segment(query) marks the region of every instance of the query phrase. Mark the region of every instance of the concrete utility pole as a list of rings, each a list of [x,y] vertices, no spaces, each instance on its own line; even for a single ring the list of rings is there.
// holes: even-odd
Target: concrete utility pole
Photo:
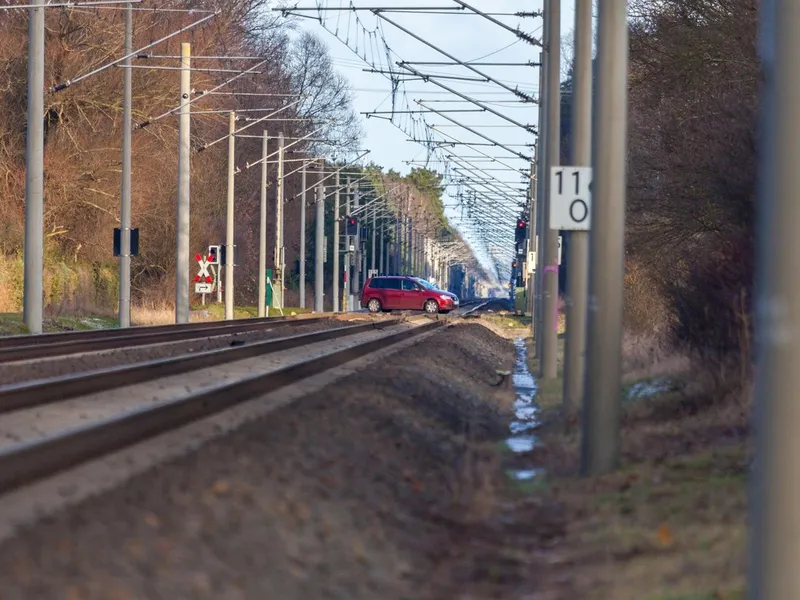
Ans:
[[[404,213],[401,211],[396,222],[396,237],[397,241],[396,245],[397,263],[396,267],[397,275],[404,275],[404,250],[405,228],[405,220]]]
[[[344,275],[345,279],[343,287],[343,313],[352,310],[351,268],[350,267],[351,262],[350,245],[350,237],[346,232],[345,237],[344,268]],[[347,177],[345,200],[345,215],[349,217],[350,211],[350,205],[351,185],[349,181],[349,177]]]
[[[407,234],[408,230],[407,223],[408,217],[403,213],[402,213],[400,229],[401,240],[400,249],[400,268],[399,275],[407,275]]]
[[[367,258],[368,252],[368,240],[365,234],[365,236],[361,243],[361,247],[363,250],[361,254],[361,258],[360,262],[361,268],[361,272],[360,285],[363,286],[367,279],[368,273],[368,262]],[[367,211],[365,211],[364,216],[365,222],[367,218]],[[360,294],[360,289],[356,291]]]
[[[358,232],[354,240],[355,251],[353,264],[353,268],[351,294],[351,309],[355,311],[359,299],[356,297],[360,290],[361,251],[361,219],[359,219]],[[353,212],[357,213],[360,203],[360,191],[358,183],[353,190]]]
[[[591,212],[589,297],[591,304],[588,320],[586,387],[583,406],[582,469],[585,475],[596,475],[612,471],[618,463],[621,375],[622,295],[623,290],[626,186],[626,173],[628,45],[627,0],[604,0],[599,6],[598,28],[597,77],[602,83],[598,88],[592,136],[593,191]]]
[[[409,276],[416,276],[416,263],[415,259],[416,249],[416,236],[414,226],[414,222],[413,218],[409,218],[409,261],[410,269]]]
[[[421,270],[419,276],[424,279],[428,278],[428,235],[422,235],[419,253],[420,258]]]
[[[378,207],[373,205],[372,218],[371,245],[371,267],[370,267],[373,271],[376,269],[377,247],[376,249],[377,237],[377,211]]]
[[[414,275],[418,277],[422,277],[424,273],[423,268],[423,257],[422,253],[423,243],[423,235],[418,231],[414,234],[415,244],[415,251],[414,256],[415,264]]]
[[[121,190],[120,225],[119,288],[118,323],[120,328],[130,327],[131,305],[131,254],[130,241],[131,219],[131,178],[132,156],[131,146],[132,128],[132,77],[131,58],[127,58],[123,63],[123,108],[122,141]],[[125,13],[125,28],[124,51],[126,56],[133,52],[133,14],[132,3],[127,3]],[[185,282],[188,289],[188,276]]]
[[[334,178],[335,185],[334,198],[333,246],[333,280],[332,284],[333,306],[333,312],[340,312],[340,289],[339,285],[340,271],[340,262],[341,258],[340,247],[340,173],[337,169]]]
[[[268,177],[268,130],[263,131],[262,153],[261,176],[260,205],[259,249],[258,296],[258,316],[262,318],[266,316],[266,267],[267,262],[266,258],[267,248],[267,199]]]
[[[549,228],[551,205],[549,197],[551,183],[549,179],[551,168],[560,164],[560,0],[547,0],[547,9],[544,16],[548,23],[546,44],[548,69],[547,73],[546,92],[548,97],[547,108],[547,132],[548,140],[546,156],[546,168],[544,172],[547,176],[545,207],[543,223],[544,237],[543,251],[544,257],[543,288],[544,296],[543,303],[542,352],[540,364],[540,377],[545,380],[551,380],[557,377],[557,351],[558,269],[558,232]]]
[[[425,236],[421,233],[417,235],[418,245],[417,255],[418,265],[417,276],[424,277],[425,275]]]
[[[45,5],[44,0],[39,0],[34,7],[29,9],[28,39],[26,167],[23,313],[24,323],[29,333],[36,334],[42,333],[43,307],[43,156],[44,132],[43,128],[44,106]]]
[[[412,219],[409,215],[406,222],[406,275],[410,276],[413,275],[412,254],[412,250],[413,240],[412,236],[413,228]]]
[[[316,189],[315,256],[315,289],[314,312],[324,312],[324,225],[325,203],[325,188],[320,178]],[[321,160],[320,168],[320,172],[324,172],[324,164]]]
[[[179,138],[178,171],[177,242],[176,281],[176,323],[189,323],[190,303],[190,190],[191,156],[190,136],[191,128],[190,104],[191,100],[191,44],[181,43]],[[126,234],[123,224],[121,234],[129,239],[129,230]],[[131,67],[124,70],[131,71]]]
[[[800,76],[794,61],[800,50],[800,5],[783,0],[764,0],[761,5],[760,53],[764,64],[765,82],[761,104],[760,189],[757,238],[756,291],[757,370],[755,392],[755,428],[757,444],[754,472],[750,480],[750,538],[747,598],[751,600],[780,600],[796,597],[800,586],[800,534],[796,526],[800,519],[800,483],[796,475],[797,461],[800,456],[800,439],[797,435],[800,412],[796,394],[800,380],[800,341],[795,325],[800,305],[800,282],[796,270],[796,257],[800,249],[800,206],[796,197],[800,179],[797,158],[800,148]]]
[[[232,111],[229,116],[228,164],[227,203],[226,226],[226,254],[225,277],[225,320],[233,320],[234,316],[234,252],[235,244],[234,240],[235,196],[235,141],[236,113]]]
[[[535,312],[534,316],[536,333],[534,351],[535,357],[540,359],[542,355],[543,321],[542,317],[543,289],[544,280],[543,276],[545,263],[543,246],[544,232],[546,225],[544,219],[544,209],[547,173],[546,169],[547,137],[547,95],[545,89],[545,83],[547,79],[547,65],[544,52],[540,52],[539,59],[541,64],[539,81],[540,97],[538,116],[539,131],[537,147],[538,152],[537,167],[537,226],[535,243],[537,250]],[[549,20],[545,19],[544,24],[544,38],[546,39]]]
[[[307,173],[307,163],[304,162],[302,167],[301,186],[302,190],[301,195],[300,220],[300,248],[299,271],[300,271],[299,298],[300,308],[305,308],[305,296],[306,274],[305,260],[306,258],[306,195]]]
[[[529,259],[531,255],[536,249],[535,245],[537,226],[537,214],[538,200],[537,196],[538,180],[538,175],[536,171],[539,149],[538,140],[534,150],[534,159],[530,168],[530,187],[529,191],[530,195],[528,237],[526,264],[529,273],[526,274],[527,280],[527,295],[526,308],[531,316],[531,326],[533,339],[535,340],[538,333],[536,329],[535,310],[535,294],[537,290],[535,278],[535,267]]]
[[[379,250],[380,254],[378,267],[380,275],[385,275],[387,271],[385,262],[386,256],[385,228],[385,223],[383,223],[383,219],[382,217],[380,227],[380,235]]]
[[[567,320],[563,389],[563,409],[568,412],[579,406],[583,398],[586,344],[586,328],[587,312],[589,231],[572,231],[567,234],[569,238],[569,247],[566,296]],[[572,162],[574,166],[591,166],[592,45],[592,0],[575,0],[575,17],[572,110],[573,129],[572,144]]]
[[[284,309],[284,254],[283,231],[284,180],[284,136],[281,131],[278,135],[278,151],[276,205],[276,228],[275,251],[275,274],[276,284],[273,289],[277,288],[278,300],[280,309]]]

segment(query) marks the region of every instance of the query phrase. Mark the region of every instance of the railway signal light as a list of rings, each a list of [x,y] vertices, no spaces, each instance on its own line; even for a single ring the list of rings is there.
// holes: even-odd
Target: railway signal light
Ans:
[[[208,247],[208,260],[209,264],[216,265],[220,264],[220,253],[219,251],[221,246],[217,245],[212,245]]]
[[[515,239],[517,243],[524,242],[527,236],[527,222],[523,219],[518,219],[515,232]]]
[[[349,236],[357,236],[359,232],[358,223],[358,218],[354,216],[347,216],[345,219],[345,234]]]
[[[129,256],[134,257],[139,255],[139,228],[132,228],[130,231],[129,252]],[[113,237],[113,256],[117,257],[121,255],[121,228],[114,228]]]
[[[218,257],[218,262],[214,264],[217,264],[223,267],[227,266],[227,245],[220,245],[217,257]],[[236,258],[238,254],[236,250],[237,246],[235,244],[233,247],[233,258],[234,266],[238,266],[236,263]]]

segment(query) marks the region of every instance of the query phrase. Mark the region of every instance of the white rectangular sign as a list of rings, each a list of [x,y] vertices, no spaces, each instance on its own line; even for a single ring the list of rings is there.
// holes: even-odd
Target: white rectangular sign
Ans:
[[[558,256],[557,260],[559,265],[563,264],[562,263],[562,236],[558,236]]]
[[[591,224],[592,184],[592,167],[557,166],[552,168],[549,184],[550,217],[549,227],[553,230],[589,231]]]
[[[199,283],[195,283],[195,294],[208,294],[212,293],[213,289],[213,283],[205,283],[201,282]]]

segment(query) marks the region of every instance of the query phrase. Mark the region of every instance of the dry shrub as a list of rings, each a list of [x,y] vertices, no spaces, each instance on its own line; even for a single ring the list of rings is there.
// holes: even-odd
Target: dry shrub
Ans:
[[[654,3],[637,0],[631,3],[629,202],[627,225],[628,285],[626,289],[626,323],[638,334],[653,328],[668,335],[668,341],[692,355],[692,363],[713,373],[720,386],[734,368],[738,386],[747,381],[750,357],[753,232],[756,192],[756,129],[760,67],[756,51],[757,5],[753,0],[713,2],[678,0]]]
[[[672,302],[677,317],[673,326],[674,335],[678,341],[693,348],[702,349],[711,355],[719,357],[749,353],[751,301],[752,292],[753,254],[752,242],[746,241],[738,244],[728,243],[719,251],[697,261],[692,267],[685,282],[674,282],[668,286],[668,295]]]
[[[666,333],[672,321],[672,316],[667,300],[659,283],[652,272],[642,266],[636,259],[627,261],[624,285],[624,321],[626,330],[637,336],[644,336],[656,339],[662,338]]]

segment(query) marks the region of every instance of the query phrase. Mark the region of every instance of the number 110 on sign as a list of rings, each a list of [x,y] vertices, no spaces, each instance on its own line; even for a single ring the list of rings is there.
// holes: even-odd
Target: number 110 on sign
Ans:
[[[549,189],[550,212],[549,227],[554,230],[577,230],[590,231],[592,194],[592,167],[557,166],[551,168],[551,173]]]

